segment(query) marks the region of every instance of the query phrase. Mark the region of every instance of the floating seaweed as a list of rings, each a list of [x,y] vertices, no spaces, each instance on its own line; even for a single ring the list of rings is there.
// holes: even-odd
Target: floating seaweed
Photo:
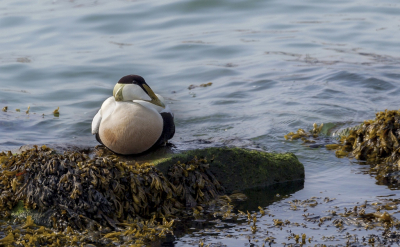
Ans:
[[[190,90],[191,90],[198,87],[207,87],[212,85],[213,83],[211,82],[207,82],[209,83],[206,83],[198,85],[191,84],[188,88]]]
[[[59,107],[56,108],[58,109],[55,109],[52,113],[54,117],[58,117],[60,116]],[[6,106],[2,108],[3,113],[4,112],[8,112],[10,110],[8,106]],[[26,111],[24,112],[27,114],[29,114],[33,112],[30,111],[30,106],[29,105]],[[21,112],[21,109],[16,107],[15,112]],[[43,114],[40,115],[45,116],[44,112]],[[33,113],[34,114],[35,114],[37,113]]]
[[[203,246],[212,245],[219,239],[232,238],[251,246],[270,246],[274,243],[289,246],[365,246],[369,243],[375,242],[375,246],[386,246],[397,243],[400,239],[400,223],[394,215],[398,215],[397,207],[400,201],[396,199],[385,199],[373,202],[356,202],[351,209],[334,202],[336,198],[322,197],[312,197],[304,200],[295,199],[282,201],[268,210],[279,212],[295,210],[291,213],[285,215],[290,218],[279,218],[259,207],[260,211],[243,212],[239,210],[237,214],[230,218],[224,218],[222,214],[214,215],[220,219],[214,221],[218,229],[200,230]],[[326,207],[333,209],[325,211]],[[232,220],[236,224],[232,227]],[[224,243],[217,243],[218,247]],[[214,237],[217,232],[218,238]],[[328,234],[334,232],[333,236]],[[248,243],[242,240],[247,239]]]
[[[225,192],[223,188],[208,169],[209,165],[206,159],[195,159],[185,164],[177,163],[170,168],[166,177],[153,165],[148,163],[131,165],[120,161],[116,155],[91,158],[84,153],[70,151],[60,154],[45,146],[35,147],[20,154],[13,154],[9,151],[0,153],[0,213],[3,219],[10,218],[11,210],[19,204],[23,205],[29,215],[19,229],[7,231],[11,233],[1,240],[4,244],[13,237],[16,242],[26,240],[33,244],[75,244],[79,242],[103,244],[117,243],[132,244],[142,244],[172,232],[173,216],[186,207],[195,207],[217,198]],[[88,231],[91,234],[80,234]],[[17,217],[16,221],[23,221]]]
[[[59,112],[59,107],[53,111],[53,115],[56,117],[59,117],[60,113]]]
[[[313,129],[309,132],[308,132],[303,129],[298,129],[296,133],[292,132],[291,132],[284,136],[285,139],[288,140],[293,140],[300,139],[304,141],[302,142],[308,143],[312,143],[315,141],[310,141],[309,138],[312,137],[317,138],[321,132],[323,127],[323,124],[322,124],[318,126],[315,122],[313,125]]]

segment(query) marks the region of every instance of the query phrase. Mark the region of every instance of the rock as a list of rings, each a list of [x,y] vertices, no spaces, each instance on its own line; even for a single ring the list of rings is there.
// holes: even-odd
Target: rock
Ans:
[[[305,173],[303,164],[299,162],[296,156],[291,153],[270,153],[262,151],[239,148],[217,147],[211,147],[211,148],[192,150],[179,154],[170,155],[169,157],[160,159],[153,161],[156,165],[158,169],[162,171],[165,176],[169,167],[179,161],[183,163],[190,161],[195,155],[199,158],[205,158],[210,160],[210,170],[225,188],[228,193],[237,190],[243,190],[251,188],[262,187],[278,183],[297,180],[304,180]]]
[[[341,128],[333,132],[331,135],[332,136],[339,140],[340,140],[340,138],[344,137],[349,135],[351,131],[356,131],[362,127],[363,125],[364,124],[359,124],[359,125],[343,128]]]
[[[168,168],[177,162],[185,163],[196,157],[210,160],[214,157],[213,161],[210,164],[210,170],[225,188],[227,193],[237,190],[242,191],[246,189],[269,186],[270,185],[289,181],[304,180],[305,175],[304,166],[300,163],[295,155],[291,153],[280,153],[268,152],[237,147],[211,147],[186,151],[172,149],[169,147],[161,147],[139,155],[119,156],[120,160],[132,164],[137,163],[146,163],[144,162],[154,163],[161,172],[165,175],[167,175]],[[66,150],[83,151],[78,147],[65,146],[67,147],[52,147],[61,153]],[[20,153],[32,147],[29,145],[26,145],[13,152]],[[104,155],[112,155],[112,153],[103,148]],[[90,155],[96,155],[92,150]]]
[[[151,161],[155,166],[147,163],[137,164],[132,162],[140,161],[140,157],[123,157],[127,161],[121,162],[115,155],[102,157],[91,158],[85,153],[68,151],[62,155],[45,146],[39,147],[35,147],[20,154],[3,153],[4,159],[2,179],[11,183],[2,192],[6,199],[15,206],[9,214],[15,227],[22,229],[29,227],[39,236],[37,232],[51,232],[50,227],[62,232],[89,230],[89,234],[80,234],[85,238],[80,238],[82,243],[95,243],[102,246],[114,236],[125,234],[132,229],[119,227],[118,222],[153,216],[159,220],[166,215],[172,215],[182,209],[192,208],[197,205],[204,205],[221,195],[239,190],[248,194],[251,202],[258,207],[262,203],[280,200],[280,194],[288,195],[304,187],[304,167],[292,153],[272,153],[241,148],[216,147],[192,150],[177,154],[163,151],[145,155],[141,162]],[[137,241],[149,241],[151,234],[159,234],[166,229],[169,231],[174,221],[163,220],[163,225],[155,224],[154,218],[149,221],[140,221],[148,233],[143,233]],[[77,238],[75,234],[58,234],[61,239],[54,239],[51,241],[64,241],[66,246],[76,242]],[[258,188],[269,186],[262,197],[246,189]],[[36,164],[29,167],[29,172],[25,166],[32,156]],[[118,238],[118,244],[137,240],[133,239]],[[99,229],[104,229],[103,238],[92,237],[100,234]],[[2,209],[7,210],[10,205],[3,202]],[[21,196],[17,198],[14,191],[21,191]],[[25,235],[19,235],[18,241],[25,239]],[[7,181],[11,176],[13,181]],[[169,176],[168,172],[174,175]],[[224,189],[219,184],[223,184]]]

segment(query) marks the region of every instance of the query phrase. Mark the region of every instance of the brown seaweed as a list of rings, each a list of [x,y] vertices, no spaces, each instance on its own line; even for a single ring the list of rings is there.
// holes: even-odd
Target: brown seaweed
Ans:
[[[371,165],[370,173],[375,175],[379,182],[393,186],[400,186],[400,145],[399,141],[400,137],[400,110],[384,110],[386,111],[376,113],[376,118],[372,120],[367,120],[361,125],[354,128],[349,128],[346,134],[341,136],[338,144],[328,144],[324,146],[330,150],[334,150],[337,157],[341,158],[348,157],[366,161]],[[310,142],[310,139],[315,138],[320,129],[315,123],[314,129],[309,132],[300,129],[295,133],[291,132],[284,137],[288,140],[293,140],[301,138],[306,142]]]
[[[164,176],[153,164],[129,164],[119,161],[118,156],[112,156],[90,158],[84,153],[70,151],[60,154],[45,146],[35,147],[20,154],[0,152],[0,208],[2,219],[8,219],[11,210],[19,203],[24,205],[26,211],[33,212],[34,216],[29,215],[19,229],[9,231],[9,235],[1,240],[5,245],[13,237],[17,246],[27,242],[33,245],[72,245],[80,243],[112,244],[110,243],[142,244],[172,232],[173,217],[183,209],[197,207],[203,209],[200,205],[209,202],[223,194],[224,189],[208,169],[210,163],[205,159],[195,159],[185,164],[178,163],[172,166],[168,172],[168,176]],[[86,232],[91,234],[80,234]]]

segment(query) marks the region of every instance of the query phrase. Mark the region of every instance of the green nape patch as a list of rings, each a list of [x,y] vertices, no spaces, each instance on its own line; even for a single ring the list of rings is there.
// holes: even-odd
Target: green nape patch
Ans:
[[[388,184],[392,186],[396,186],[400,185],[400,179],[399,175],[400,171],[400,110],[387,110],[376,113],[376,118],[372,120],[365,120],[362,124],[342,130],[338,134],[340,143],[324,145],[327,149],[334,150],[337,157],[341,158],[348,157],[366,161],[371,165],[370,173],[375,175],[379,183]],[[287,139],[295,139],[302,138],[306,143],[319,136],[300,129],[297,133],[290,133],[284,137]]]

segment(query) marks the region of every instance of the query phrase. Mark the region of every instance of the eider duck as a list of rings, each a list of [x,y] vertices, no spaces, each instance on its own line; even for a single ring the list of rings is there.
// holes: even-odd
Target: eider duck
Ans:
[[[105,100],[97,114],[94,117],[92,123],[92,134],[96,135],[96,139],[102,144],[115,153],[124,155],[137,154],[144,152],[154,146],[165,145],[168,140],[172,138],[175,132],[174,116],[162,96],[155,94],[142,77],[137,75],[128,75],[121,78],[115,86],[113,92],[113,96]]]

